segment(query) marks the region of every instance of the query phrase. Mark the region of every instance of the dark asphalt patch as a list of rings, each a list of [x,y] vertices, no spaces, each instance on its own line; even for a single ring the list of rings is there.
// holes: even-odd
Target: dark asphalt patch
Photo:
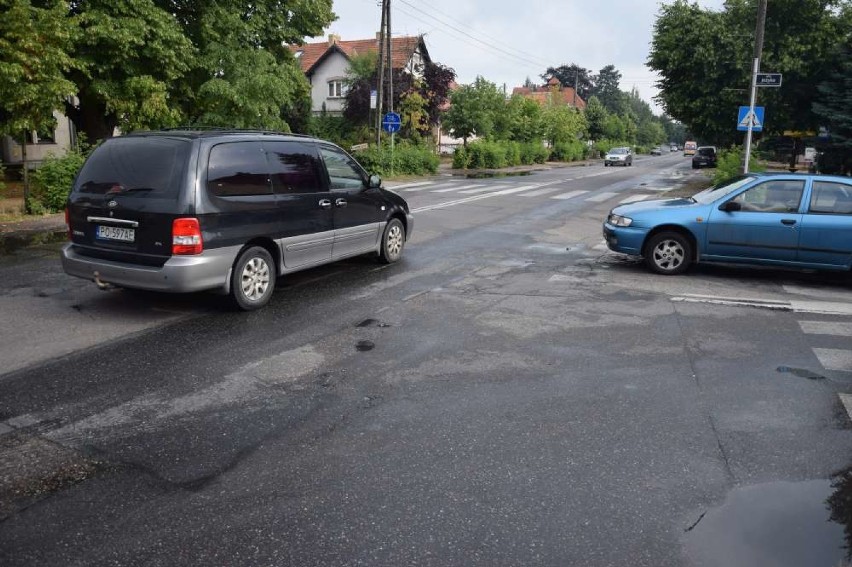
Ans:
[[[790,373],[798,377],[804,378],[812,380],[824,380],[825,376],[820,375],[810,371],[806,369],[795,368],[784,366],[779,366],[777,369],[778,372],[783,373]]]
[[[356,345],[356,349],[360,352],[365,352],[373,350],[376,344],[371,341],[367,340],[360,340]]]

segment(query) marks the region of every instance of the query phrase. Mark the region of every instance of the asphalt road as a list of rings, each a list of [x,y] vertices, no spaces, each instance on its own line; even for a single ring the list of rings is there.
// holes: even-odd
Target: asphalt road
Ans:
[[[601,221],[614,204],[629,199],[654,198],[692,174],[684,157],[638,158],[633,168],[573,167],[492,179],[439,178],[398,188],[414,209],[417,227],[401,262],[387,267],[365,257],[286,277],[267,308],[255,313],[231,313],[219,298],[205,294],[175,297],[120,291],[103,292],[61,274],[53,245],[37,248],[29,260],[0,263],[0,307],[7,316],[0,347],[5,373],[0,375],[0,565],[838,565],[843,557],[843,526],[826,522],[832,475],[851,464],[852,430],[840,394],[852,391],[852,288],[846,276],[775,270],[698,266],[685,277],[654,277],[636,260],[608,252],[602,244]]]

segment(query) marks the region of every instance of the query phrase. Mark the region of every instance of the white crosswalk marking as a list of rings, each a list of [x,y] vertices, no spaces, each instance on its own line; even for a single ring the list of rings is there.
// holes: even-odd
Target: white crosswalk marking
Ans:
[[[474,194],[486,192],[490,191],[494,191],[496,189],[493,187],[480,187],[476,189],[471,189],[467,190],[459,191],[459,193],[464,194]]]
[[[650,197],[650,195],[633,195],[624,199],[619,202],[621,204],[626,204],[641,201],[646,199]]]
[[[595,202],[602,202],[611,198],[617,195],[617,193],[608,192],[604,192],[588,198],[587,197],[586,201]]]
[[[499,191],[493,194],[496,195],[507,195],[522,192],[531,189],[539,187],[539,185],[528,185],[524,186],[516,187]]]
[[[852,372],[852,351],[848,350],[823,348],[812,348],[823,367],[829,370]]]
[[[426,188],[435,184],[435,181],[427,181],[421,182],[400,185],[388,188],[394,190],[412,191],[421,190],[418,188]]]
[[[805,334],[835,335],[848,337],[852,336],[852,323],[820,321],[799,321],[799,324]]]
[[[521,196],[526,197],[532,197],[544,195],[565,189],[559,187],[545,187],[545,188],[537,190],[522,194]]]
[[[578,196],[584,194],[588,193],[588,191],[581,190],[577,190],[567,193],[558,195],[551,197],[552,199],[563,200],[567,200]]]
[[[457,191],[479,187],[481,187],[481,184],[470,184],[468,185],[454,186],[447,188],[436,190],[430,191],[433,193],[441,193]]]

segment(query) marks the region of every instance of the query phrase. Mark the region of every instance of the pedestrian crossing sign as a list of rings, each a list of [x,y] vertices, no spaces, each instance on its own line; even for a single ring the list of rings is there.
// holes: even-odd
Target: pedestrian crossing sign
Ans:
[[[752,132],[760,132],[763,128],[765,107],[754,107],[754,112],[750,112],[750,106],[740,106],[737,121],[737,131],[747,131],[749,126],[750,121],[752,124]]]

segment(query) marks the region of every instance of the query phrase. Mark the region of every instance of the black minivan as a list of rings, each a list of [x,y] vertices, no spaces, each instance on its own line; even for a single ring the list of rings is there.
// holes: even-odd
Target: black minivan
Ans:
[[[382,188],[379,176],[369,176],[354,158],[334,144],[307,136],[259,131],[225,130],[176,130],[136,133],[108,139],[92,153],[77,176],[67,203],[66,217],[71,241],[62,249],[62,265],[67,274],[96,281],[100,285],[170,292],[214,290],[230,294],[238,307],[245,310],[259,309],[271,299],[277,276],[358,255],[373,253],[385,264],[398,260],[413,229],[413,218],[404,198]]]

